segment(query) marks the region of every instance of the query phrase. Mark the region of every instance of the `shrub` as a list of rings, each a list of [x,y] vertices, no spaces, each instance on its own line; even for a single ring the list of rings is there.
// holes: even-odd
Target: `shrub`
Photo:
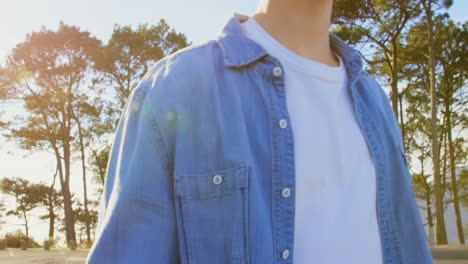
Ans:
[[[5,237],[7,240],[7,246],[10,248],[20,248],[21,244],[21,240],[25,240],[28,241],[28,248],[35,248],[42,247],[32,238],[30,238],[28,239],[25,234],[18,230],[16,233],[7,233]]]

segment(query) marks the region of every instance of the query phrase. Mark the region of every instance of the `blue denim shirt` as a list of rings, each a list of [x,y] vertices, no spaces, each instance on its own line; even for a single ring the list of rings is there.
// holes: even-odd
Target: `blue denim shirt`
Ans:
[[[295,176],[292,126],[279,126],[280,119],[290,122],[285,99],[284,75],[277,74],[282,66],[278,60],[267,53],[263,47],[242,35],[240,29],[241,15],[236,14],[231,17],[218,37],[200,45],[192,45],[162,59],[153,66],[130,95],[120,120],[111,151],[95,242],[86,261],[90,264],[117,263],[250,264],[293,263],[295,196]],[[411,176],[406,163],[400,130],[386,94],[376,81],[364,71],[361,55],[331,32],[331,48],[343,58],[348,74],[348,88],[360,126],[372,155],[377,177],[376,206],[384,264],[423,264],[432,262],[424,230],[411,185]],[[293,191],[287,199],[281,195],[281,190],[287,187]],[[286,249],[291,252],[288,257],[282,254]]]

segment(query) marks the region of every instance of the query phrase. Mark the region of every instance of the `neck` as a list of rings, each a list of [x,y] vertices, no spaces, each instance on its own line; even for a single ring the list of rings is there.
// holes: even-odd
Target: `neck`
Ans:
[[[254,16],[255,20],[271,35],[283,45],[300,56],[333,66],[339,66],[339,60],[334,54],[330,46],[329,29],[331,18],[333,0],[327,0],[261,0],[257,10]]]

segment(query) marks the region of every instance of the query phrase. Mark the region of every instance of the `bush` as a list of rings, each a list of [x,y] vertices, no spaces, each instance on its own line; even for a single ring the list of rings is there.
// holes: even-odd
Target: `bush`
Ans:
[[[89,244],[87,240],[83,240],[79,245],[81,247],[86,249],[90,249],[93,243],[93,242],[92,240]]]
[[[25,240],[28,241],[28,248],[36,248],[41,247],[34,239],[30,238],[28,239],[25,234],[18,230],[16,233],[7,233],[5,237],[7,240],[7,246],[10,248],[20,248],[21,246],[21,240]]]
[[[51,248],[55,248],[57,246],[58,242],[59,241],[55,238],[51,237],[47,240],[50,242],[50,246]]]

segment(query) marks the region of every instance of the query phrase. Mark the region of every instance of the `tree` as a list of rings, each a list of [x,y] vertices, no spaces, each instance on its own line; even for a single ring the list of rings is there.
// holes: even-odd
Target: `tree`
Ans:
[[[89,32],[81,31],[79,28],[60,23],[58,30],[54,31],[44,28],[37,32],[27,35],[26,40],[15,47],[7,60],[6,70],[8,82],[7,89],[8,99],[18,101],[23,104],[24,111],[5,123],[9,130],[7,137],[20,141],[20,146],[28,150],[50,150],[55,156],[63,199],[67,241],[76,240],[74,226],[70,187],[72,152],[72,144],[77,133],[76,123],[73,114],[76,108],[77,98],[82,98],[84,94],[90,94],[94,92],[84,85],[88,81],[93,59],[100,46],[100,41],[91,36]]]
[[[7,97],[7,93],[6,95],[7,90],[6,87],[8,82],[7,75],[5,71],[1,65],[0,64],[0,99],[3,99]]]
[[[38,206],[39,202],[39,194],[38,190],[35,185],[24,179],[18,178],[5,178],[0,181],[0,188],[2,191],[4,193],[15,198],[16,208],[7,212],[7,215],[13,215],[19,217],[23,219],[24,223],[26,238],[29,238],[29,231],[28,212],[32,210]]]
[[[55,212],[59,209],[62,209],[63,199],[58,191],[54,187],[57,174],[58,170],[57,169],[53,177],[53,183],[49,186],[41,183],[37,184],[38,192],[39,196],[38,198],[42,206],[46,208],[47,214],[40,216],[41,220],[49,219],[49,236],[48,234],[49,239],[53,239],[55,234],[55,227],[56,219],[60,216]]]
[[[75,209],[75,217],[79,232],[78,240],[80,244],[83,244],[82,234],[84,230],[85,231],[87,232],[88,225],[93,234],[93,238],[97,224],[98,218],[98,211],[91,209],[87,214],[82,206],[82,204],[78,203],[77,209]],[[91,242],[90,241],[86,241],[86,246],[91,246]],[[94,201],[92,202],[90,201],[91,204],[96,205],[98,201]]]
[[[162,18],[158,24],[150,26],[146,24],[139,25],[135,31],[129,26],[125,26],[115,25],[113,33],[107,45],[103,47],[101,54],[96,61],[96,69],[104,74],[104,78],[109,85],[114,85],[119,102],[118,109],[115,111],[119,114],[130,92],[137,84],[153,63],[159,60],[163,57],[175,51],[188,45],[186,38],[183,33],[178,33],[167,24]]]
[[[105,180],[105,174],[108,161],[110,152],[111,146],[110,144],[106,144],[102,149],[96,150],[95,149],[91,149],[91,158],[89,162],[92,171],[94,175],[95,182],[97,182],[100,186],[104,186]]]
[[[76,111],[73,111],[73,118],[77,125],[78,131],[78,149],[80,150],[81,160],[83,187],[84,215],[88,245],[91,244],[91,216],[88,207],[87,169],[86,166],[86,147],[88,147],[90,142],[95,134],[99,135],[105,132],[100,124],[100,119],[102,111],[102,104],[100,98],[91,103],[89,99],[85,95],[77,105]]]
[[[104,115],[99,118],[98,127],[93,124],[87,134],[90,138],[107,138],[103,135],[113,134],[117,124],[119,116],[130,93],[137,85],[140,80],[147,72],[151,65],[168,55],[190,44],[187,40],[184,34],[177,32],[167,24],[165,20],[161,19],[156,25],[141,24],[135,29],[129,26],[125,26],[115,25],[113,33],[108,43],[101,50],[98,57],[96,56],[94,68],[102,74],[100,81],[112,88],[119,105],[113,102],[101,107]],[[96,181],[103,185],[105,181],[105,172],[111,146],[109,142],[104,140],[87,146],[91,152],[90,163],[94,174],[97,178]]]
[[[436,0],[420,0],[424,14],[424,20],[427,26],[428,38],[429,43],[428,48],[428,58],[430,82],[431,106],[431,122],[433,162],[434,186],[435,205],[436,213],[436,231],[435,235],[436,239],[436,244],[447,244],[447,237],[445,227],[443,204],[443,197],[441,187],[439,161],[439,148],[438,133],[437,110],[436,79],[436,57],[434,27],[434,10],[451,7],[452,1],[442,0],[444,1]]]
[[[460,190],[462,190],[462,191],[459,195],[460,202],[463,207],[468,208],[468,169],[463,169],[460,171],[460,175],[458,183],[457,181]],[[465,227],[465,234],[468,230],[468,228]]]
[[[376,51],[370,56],[363,56],[371,67],[370,71],[376,75],[381,76],[387,76],[390,81],[391,91],[390,98],[394,112],[396,117],[399,118],[399,101],[400,92],[398,87],[399,83],[399,76],[402,66],[399,62],[400,58],[399,50],[404,44],[404,40],[405,28],[412,18],[417,17],[419,12],[418,6],[416,0],[397,0],[393,1],[375,0],[367,0],[363,1],[336,1],[334,21],[337,25],[336,33],[344,39],[355,45],[361,43],[370,50]],[[351,2],[360,2],[358,3],[349,3]]]
[[[3,201],[0,201],[0,226],[4,224],[6,222],[3,220],[5,208],[5,205]],[[1,227],[0,229],[1,231]]]
[[[436,59],[440,64],[443,72],[441,79],[439,91],[444,107],[443,113],[445,117],[445,130],[448,146],[448,156],[450,172],[450,184],[458,234],[460,244],[464,244],[464,237],[463,226],[460,211],[456,174],[456,160],[455,149],[456,145],[453,138],[453,130],[462,123],[466,125],[467,115],[465,111],[467,103],[466,96],[461,90],[466,88],[465,82],[468,70],[467,53],[466,47],[467,43],[467,33],[466,28],[467,22],[463,27],[455,25],[454,21],[442,21],[438,20],[435,24],[435,28],[438,35],[436,43],[437,48]],[[462,129],[467,127],[462,124]]]
[[[433,236],[432,232],[433,228],[433,219],[432,200],[433,196],[432,195],[432,186],[430,182],[428,182],[428,177],[425,173],[425,163],[424,165],[425,158],[423,153],[419,158],[420,163],[421,167],[421,173],[412,173],[413,177],[412,182],[413,187],[416,198],[425,202],[425,206],[419,206],[426,211],[426,215],[427,223],[431,239]]]

